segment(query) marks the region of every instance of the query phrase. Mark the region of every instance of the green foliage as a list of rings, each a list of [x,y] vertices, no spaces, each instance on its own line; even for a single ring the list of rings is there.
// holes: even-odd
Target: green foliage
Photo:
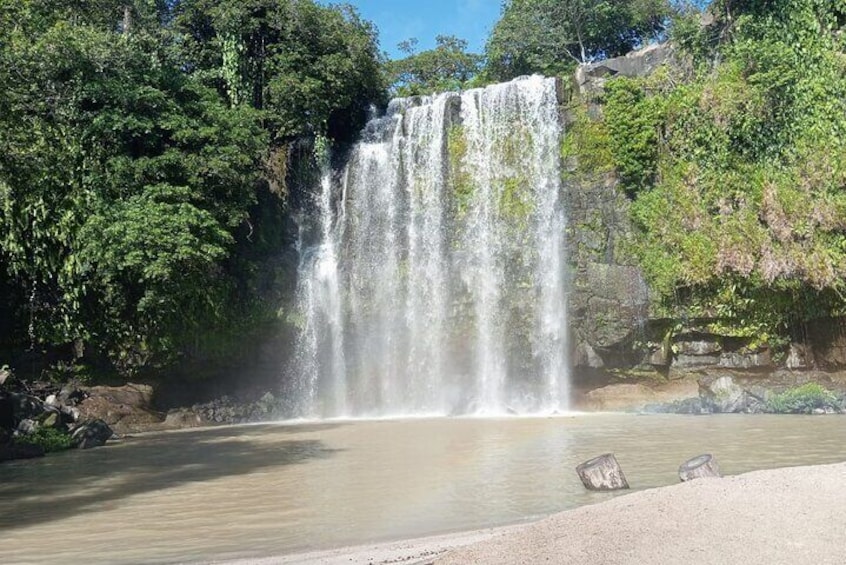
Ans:
[[[486,48],[486,77],[491,80],[509,80],[520,75],[535,73],[554,75],[568,73],[578,64],[600,58],[621,55],[655,37],[663,31],[666,19],[670,12],[670,4],[665,0],[512,0],[505,3],[502,16],[494,28]]]
[[[561,157],[567,164],[565,175],[575,174],[579,177],[590,179],[615,170],[615,162],[612,150],[611,137],[605,121],[601,119],[594,119],[589,116],[586,105],[580,102],[568,109],[573,119],[566,133],[562,138],[561,151]]]
[[[658,159],[659,143],[659,128],[663,120],[664,100],[659,97],[647,96],[643,88],[636,79],[619,78],[611,81],[606,85],[605,102],[605,121],[610,135],[614,140],[611,151],[624,186],[630,191],[635,192],[651,184],[655,177]]]
[[[76,342],[97,359],[104,353],[122,374],[168,365],[184,357],[232,354],[235,342],[266,323],[279,304],[266,305],[262,265],[283,247],[284,203],[265,188],[287,187],[290,152],[298,136],[351,137],[371,103],[380,101],[384,92],[374,30],[350,8],[321,6],[309,0],[235,2],[220,0],[186,0],[178,3],[105,0],[81,3],[0,1],[0,282],[3,337],[13,334],[16,346],[63,347]]]
[[[842,314],[846,255],[846,74],[842,28],[846,20],[841,9],[829,2],[805,0],[727,4],[714,11],[721,17],[712,26],[725,40],[712,46],[713,35],[703,36],[697,54],[703,63],[691,78],[665,69],[646,79],[615,79],[608,82],[604,111],[615,163],[633,200],[632,215],[638,234],[630,246],[663,302],[666,315],[719,319],[720,330],[778,345],[804,320]]]
[[[73,447],[71,436],[68,433],[55,428],[47,427],[42,426],[32,433],[16,439],[15,441],[22,444],[34,445],[42,447],[46,453],[62,451]]]
[[[371,103],[383,100],[385,88],[375,29],[349,5],[325,6],[310,0],[184,0],[177,5],[175,23],[183,43],[181,47],[189,64],[203,81],[227,97],[232,105],[247,104],[264,111],[264,124],[276,144],[301,136],[326,135],[334,139],[352,139],[363,123]]]
[[[407,54],[405,58],[388,62],[386,67],[390,82],[398,96],[408,96],[430,94],[435,92],[456,91],[466,86],[472,78],[476,76],[481,66],[481,56],[467,52],[467,41],[455,37],[439,35],[436,39],[436,48],[418,53],[415,52],[416,40],[410,40],[401,44]]]
[[[837,398],[833,393],[816,383],[808,383],[774,396],[767,400],[767,412],[779,414],[811,414],[815,409],[838,408]]]

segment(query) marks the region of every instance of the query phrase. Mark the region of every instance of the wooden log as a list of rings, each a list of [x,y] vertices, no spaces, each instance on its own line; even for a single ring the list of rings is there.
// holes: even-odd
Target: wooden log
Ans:
[[[681,481],[684,482],[700,478],[714,477],[718,478],[722,476],[716,460],[711,454],[703,454],[687,461],[679,467],[679,476]]]
[[[610,491],[630,488],[621,467],[613,454],[605,454],[585,462],[577,466],[576,470],[583,484],[587,489],[597,491]]]

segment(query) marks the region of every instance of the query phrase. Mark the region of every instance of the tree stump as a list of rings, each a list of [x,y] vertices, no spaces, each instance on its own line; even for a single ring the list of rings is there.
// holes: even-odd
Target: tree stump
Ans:
[[[609,491],[625,489],[630,489],[629,485],[618,462],[613,454],[605,454],[578,465],[576,470],[583,484],[588,490],[601,491]]]
[[[700,478],[714,477],[718,478],[722,476],[716,460],[711,454],[705,454],[693,458],[682,464],[679,468],[679,476],[681,481],[684,482]]]

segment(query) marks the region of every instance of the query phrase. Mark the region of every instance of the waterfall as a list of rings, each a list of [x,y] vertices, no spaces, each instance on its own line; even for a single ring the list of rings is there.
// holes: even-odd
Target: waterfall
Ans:
[[[324,174],[313,212],[316,229],[301,229],[299,282],[297,296],[300,333],[288,381],[295,382],[295,416],[312,417],[530,413],[549,413],[568,409],[565,217],[560,179],[560,125],[556,81],[535,76],[481,89],[391,101],[385,116],[371,119],[338,175]]]

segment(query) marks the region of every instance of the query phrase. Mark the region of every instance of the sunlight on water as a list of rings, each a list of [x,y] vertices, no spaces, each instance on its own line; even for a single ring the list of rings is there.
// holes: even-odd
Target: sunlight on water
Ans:
[[[260,425],[184,431],[131,438],[120,444],[85,452],[69,452],[41,460],[4,463],[0,468],[0,555],[3,563],[165,563],[280,554],[516,523],[608,498],[608,494],[586,493],[573,470],[578,463],[605,452],[615,452],[633,488],[647,488],[677,483],[677,465],[696,454],[713,452],[726,474],[780,466],[838,462],[846,459],[846,419],[834,417],[588,415],[547,418],[453,419],[389,421],[347,421],[292,425]]]

